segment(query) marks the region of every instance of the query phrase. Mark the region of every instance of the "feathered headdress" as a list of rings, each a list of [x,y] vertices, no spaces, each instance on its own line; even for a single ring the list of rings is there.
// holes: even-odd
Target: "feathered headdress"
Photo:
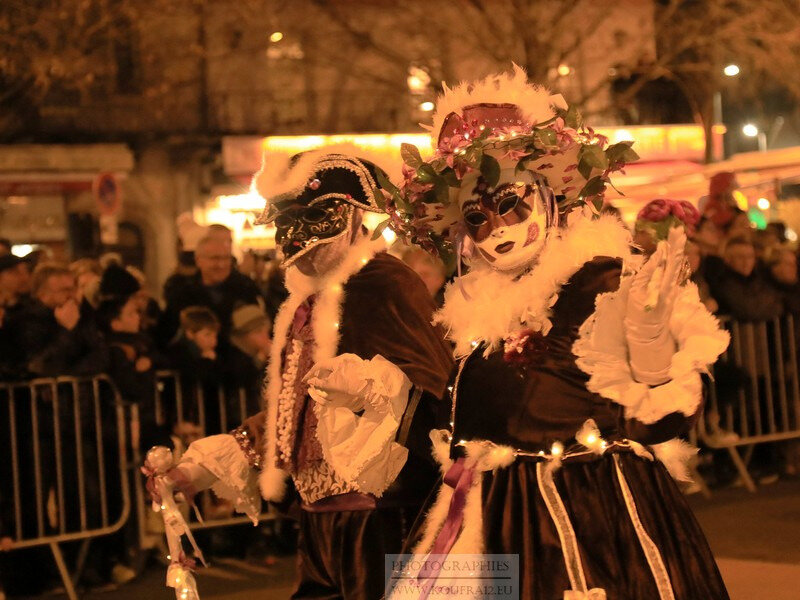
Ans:
[[[608,139],[583,124],[576,109],[569,106],[560,95],[553,95],[545,88],[529,83],[523,69],[515,64],[512,72],[492,75],[478,82],[460,84],[451,89],[444,85],[444,93],[438,98],[431,133],[436,145],[434,155],[424,160],[416,146],[405,143],[401,149],[404,181],[401,187],[385,191],[388,212],[392,227],[409,241],[445,258],[453,252],[454,231],[459,232],[460,213],[455,198],[462,181],[470,173],[480,173],[490,187],[496,186],[501,170],[500,161],[513,163],[517,172],[530,171],[544,176],[558,198],[560,211],[566,212],[576,204],[589,202],[598,212],[609,174],[638,159],[629,140],[606,147]]]

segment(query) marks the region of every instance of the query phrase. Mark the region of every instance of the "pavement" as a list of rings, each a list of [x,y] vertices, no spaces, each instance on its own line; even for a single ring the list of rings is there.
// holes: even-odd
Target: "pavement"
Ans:
[[[690,503],[709,541],[732,600],[800,600],[800,480],[793,479],[759,487],[756,493],[747,492],[744,488],[730,488],[714,491],[710,500],[698,495],[690,496]]]
[[[800,479],[760,487],[754,495],[741,488],[732,488],[716,491],[709,500],[694,494],[689,501],[709,540],[732,600],[800,600]],[[254,599],[277,600],[289,598],[293,587],[294,571],[294,556],[278,558],[274,565],[256,564],[234,559],[216,559],[210,568],[201,570],[198,578],[202,599],[249,600]],[[81,597],[85,600],[173,600],[175,593],[164,586],[165,570],[161,565],[153,565],[140,577],[125,586],[112,590],[88,592]],[[39,599],[64,600],[66,595],[51,595]]]

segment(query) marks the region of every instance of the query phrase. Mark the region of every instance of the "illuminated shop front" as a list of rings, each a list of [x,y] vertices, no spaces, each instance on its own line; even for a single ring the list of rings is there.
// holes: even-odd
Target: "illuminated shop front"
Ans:
[[[742,189],[742,208],[768,209],[767,202],[774,210],[777,197],[774,174],[783,179],[800,171],[800,152],[783,150],[739,155],[721,163],[704,164],[705,140],[702,126],[689,124],[596,128],[597,132],[608,137],[610,143],[635,139],[634,148],[640,156],[640,161],[625,168],[625,173],[614,176],[614,183],[624,195],[609,190],[605,197],[621,210],[626,221],[632,222],[641,205],[655,198],[664,197],[689,200],[695,203],[707,193],[709,176],[724,169],[737,171]],[[239,245],[256,249],[270,249],[274,247],[274,231],[269,227],[253,225],[256,216],[263,208],[263,199],[248,191],[251,177],[260,167],[262,155],[266,151],[300,152],[331,144],[350,143],[366,148],[373,153],[385,153],[399,160],[401,143],[411,143],[422,149],[431,147],[428,134],[404,134],[357,134],[251,137],[227,137],[223,139],[223,164],[225,173],[233,183],[215,188],[212,198],[196,210],[195,218],[202,223],[223,223],[231,228]],[[381,215],[369,215],[367,226],[373,226],[382,220]]]

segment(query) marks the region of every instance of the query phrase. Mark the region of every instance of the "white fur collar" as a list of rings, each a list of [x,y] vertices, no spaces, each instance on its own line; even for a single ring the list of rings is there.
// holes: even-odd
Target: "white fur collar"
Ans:
[[[433,322],[443,324],[448,332],[448,338],[455,343],[455,355],[460,358],[470,353],[476,345],[485,344],[487,355],[498,347],[509,334],[522,328],[529,328],[547,333],[550,327],[550,310],[557,300],[561,287],[587,262],[598,256],[622,257],[624,263],[630,263],[631,234],[615,216],[603,216],[596,220],[580,217],[563,230],[548,238],[536,265],[530,272],[516,280],[512,275],[491,269],[484,261],[474,265],[470,272],[447,287],[444,307],[435,314]]]
[[[374,241],[365,238],[351,247],[339,265],[324,277],[315,278],[302,275],[296,267],[289,267],[286,276],[286,284],[290,294],[281,307],[275,321],[272,344],[265,388],[266,415],[266,428],[264,437],[266,462],[260,478],[261,492],[265,499],[278,500],[283,498],[286,474],[275,467],[276,453],[278,399],[282,384],[281,359],[296,310],[312,294],[317,294],[311,318],[315,345],[313,352],[314,363],[336,356],[340,338],[339,331],[343,302],[343,286],[351,277],[362,269],[375,254],[385,249],[385,242],[382,237]]]

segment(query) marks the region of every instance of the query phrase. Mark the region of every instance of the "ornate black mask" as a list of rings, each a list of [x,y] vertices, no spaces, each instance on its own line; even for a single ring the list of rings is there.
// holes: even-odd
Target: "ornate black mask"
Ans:
[[[352,206],[344,201],[334,198],[329,198],[307,206],[294,204],[281,210],[274,221],[276,229],[276,243],[280,246],[284,256],[284,265],[287,266],[306,251],[319,244],[328,243],[347,232],[352,212]]]

